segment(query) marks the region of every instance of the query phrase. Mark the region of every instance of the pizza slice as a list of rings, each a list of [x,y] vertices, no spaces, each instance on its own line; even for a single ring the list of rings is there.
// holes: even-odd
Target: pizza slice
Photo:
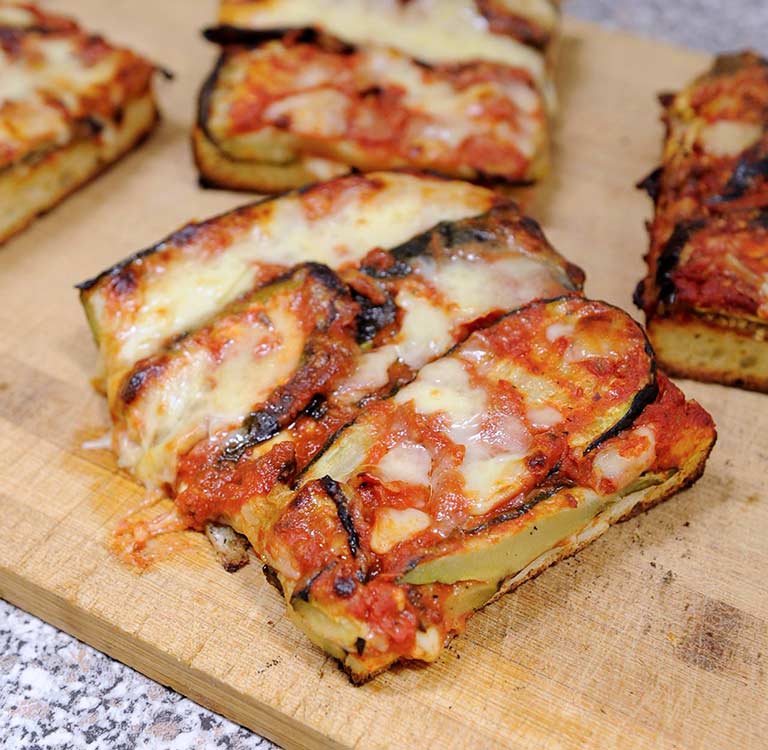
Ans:
[[[207,30],[206,37],[224,46],[217,65],[201,90],[198,121],[192,141],[204,185],[273,192],[351,171],[400,168],[427,169],[460,178],[530,183],[545,174],[548,160],[548,118],[554,103],[547,59],[559,16],[558,4],[545,0],[531,3],[473,0],[452,0],[439,6],[426,1],[375,3],[365,0],[339,2],[222,2],[219,27]]]
[[[390,398],[371,405],[304,471],[293,488],[279,484],[266,500],[247,504],[229,519],[236,530],[247,535],[287,602],[289,615],[315,643],[337,659],[357,684],[401,660],[435,661],[450,637],[463,631],[472,612],[601,535],[610,525],[658,503],[697,480],[716,437],[711,417],[656,370],[655,358],[641,328],[625,313],[604,303],[568,296],[529,304],[472,335],[452,353],[425,366],[413,381]]]
[[[671,374],[768,392],[768,62],[750,53],[719,57],[711,71],[698,78],[680,93],[663,97],[667,135],[662,166],[641,183],[655,200],[655,216],[649,227],[651,240],[647,276],[637,288],[636,303],[645,310],[649,334],[662,365]]]
[[[113,46],[101,37],[85,32],[71,19],[42,10],[30,3],[0,2],[0,207],[0,243],[24,228],[38,215],[48,210],[126,153],[152,130],[158,118],[152,87],[154,65],[129,50]]]

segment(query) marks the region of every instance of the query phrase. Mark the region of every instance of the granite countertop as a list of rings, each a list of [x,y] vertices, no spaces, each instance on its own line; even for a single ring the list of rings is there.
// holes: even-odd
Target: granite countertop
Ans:
[[[273,744],[188,700],[7,603],[0,601],[0,736],[4,750],[81,747],[126,750],[134,748],[227,748],[231,750],[268,750]],[[713,52],[748,47],[768,53],[768,2],[764,0],[676,0],[566,0],[566,11],[575,16]]]

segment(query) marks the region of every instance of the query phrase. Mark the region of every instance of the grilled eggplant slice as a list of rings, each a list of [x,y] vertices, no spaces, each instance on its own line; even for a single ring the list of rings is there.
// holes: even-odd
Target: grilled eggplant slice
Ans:
[[[695,402],[688,402],[664,376],[656,376],[654,358],[641,328],[628,315],[606,304],[573,296],[530,304],[475,333],[449,355],[424,367],[413,381],[394,396],[368,407],[301,476],[295,491],[279,486],[261,507],[240,514],[233,525],[247,535],[284,592],[291,616],[312,640],[339,660],[357,683],[401,659],[435,660],[449,637],[463,630],[471,612],[547,565],[585,545],[614,522],[663,499],[699,478],[715,436],[712,420]]]
[[[355,169],[420,168],[471,179],[529,182],[540,178],[548,169],[548,115],[554,108],[554,94],[548,71],[559,14],[559,3],[549,0],[447,0],[437,5],[428,0],[412,0],[407,3],[354,0],[310,2],[241,2],[222,1],[219,27],[207,30],[206,38],[224,46],[222,56],[201,91],[198,124],[192,136],[196,160],[207,185],[272,192]]]
[[[663,97],[667,134],[662,167],[641,183],[654,199],[656,211],[650,227],[651,249],[648,258],[648,275],[639,286],[635,301],[645,310],[649,333],[662,365],[672,374],[768,392],[768,182],[768,62],[750,53],[719,57],[712,70],[675,96]]]
[[[241,428],[214,432],[181,458],[175,495],[178,508],[198,526],[213,518],[228,522],[246,500],[256,508],[274,487],[304,469],[332,436],[365,408],[412,379],[418,368],[449,350],[475,328],[492,322],[508,308],[537,298],[580,291],[583,275],[554,252],[534,222],[522,216],[512,203],[496,207],[483,216],[455,222],[445,222],[389,251],[375,250],[361,262],[361,268],[342,273],[359,308],[352,331],[347,325],[348,346],[338,345],[340,365],[329,359],[324,371],[333,377],[305,377],[301,372],[250,414]],[[288,415],[283,423],[275,420],[276,404]]]
[[[379,173],[337,179],[285,196],[252,204],[198,224],[189,224],[156,245],[133,256],[79,285],[82,303],[101,353],[105,374],[105,389],[111,397],[126,373],[138,361],[155,353],[167,342],[202,325],[226,305],[258,285],[274,279],[296,263],[315,261],[339,268],[356,262],[374,247],[396,245],[442,220],[454,220],[485,213],[497,200],[493,192],[461,182],[410,174]]]
[[[113,46],[100,37],[86,33],[71,19],[44,11],[29,3],[0,2],[0,157],[0,243],[24,228],[39,214],[45,212],[123,155],[151,131],[157,120],[157,111],[152,90],[153,65],[129,50]]]
[[[145,485],[157,487],[174,483],[177,457],[213,432],[239,424],[254,405],[274,402],[271,421],[261,427],[274,432],[293,421],[305,404],[295,385],[311,381],[310,398],[329,378],[348,369],[355,347],[357,305],[345,285],[328,267],[307,263],[228,306],[208,324],[174,342],[156,354],[139,361],[124,377],[110,404],[118,462]]]

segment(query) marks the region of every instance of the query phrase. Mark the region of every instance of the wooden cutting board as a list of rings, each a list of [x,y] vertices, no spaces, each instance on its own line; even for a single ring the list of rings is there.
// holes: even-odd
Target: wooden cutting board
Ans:
[[[243,195],[198,190],[187,142],[196,91],[214,54],[197,30],[214,18],[214,3],[184,0],[61,0],[48,6],[77,14],[85,23],[141,50],[177,72],[175,82],[158,86],[166,120],[149,143],[0,251],[0,595],[195,700],[291,748],[506,748],[524,749],[595,748],[764,748],[768,731],[766,668],[768,660],[768,490],[768,396],[685,382],[682,387],[714,413],[721,435],[704,477],[696,487],[645,515],[615,528],[575,559],[564,562],[477,615],[440,661],[430,668],[399,668],[356,690],[328,659],[283,619],[283,606],[254,563],[234,575],[220,569],[204,539],[189,533],[176,556],[141,575],[119,564],[107,550],[108,535],[119,518],[142,498],[139,488],[116,471],[109,452],[83,450],[80,444],[105,432],[106,407],[89,385],[97,357],[72,285],[135,250],[150,244],[192,217],[202,218],[243,202]],[[641,274],[649,203],[632,184],[655,164],[661,147],[655,93],[679,86],[707,63],[707,57],[567,21],[561,59],[562,124],[556,138],[555,176],[539,189],[531,209],[543,222],[557,248],[588,271],[587,293],[631,309],[630,293]]]

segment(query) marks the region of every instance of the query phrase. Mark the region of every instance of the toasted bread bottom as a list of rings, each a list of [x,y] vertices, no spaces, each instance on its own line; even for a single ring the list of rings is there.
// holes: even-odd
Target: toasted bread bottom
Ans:
[[[303,157],[295,161],[284,164],[253,161],[236,160],[227,155],[211,140],[199,126],[193,130],[192,143],[194,158],[199,171],[201,184],[205,187],[214,187],[263,193],[276,193],[299,188],[310,183],[327,180],[350,172],[350,167],[340,163],[325,159],[312,157]]]
[[[157,120],[157,111],[153,95],[149,92],[127,104],[119,123],[114,123],[99,135],[86,139],[81,139],[51,151],[38,161],[31,163],[22,162],[11,167],[0,175],[0,206],[4,207],[0,215],[0,243],[27,226],[35,217],[49,210],[70,194],[94,177],[126,153],[151,131]]]
[[[740,387],[745,389],[768,392],[768,325],[756,323],[747,320],[714,316],[707,317],[690,315],[685,317],[653,318],[648,322],[648,332],[661,366],[670,375]]]

